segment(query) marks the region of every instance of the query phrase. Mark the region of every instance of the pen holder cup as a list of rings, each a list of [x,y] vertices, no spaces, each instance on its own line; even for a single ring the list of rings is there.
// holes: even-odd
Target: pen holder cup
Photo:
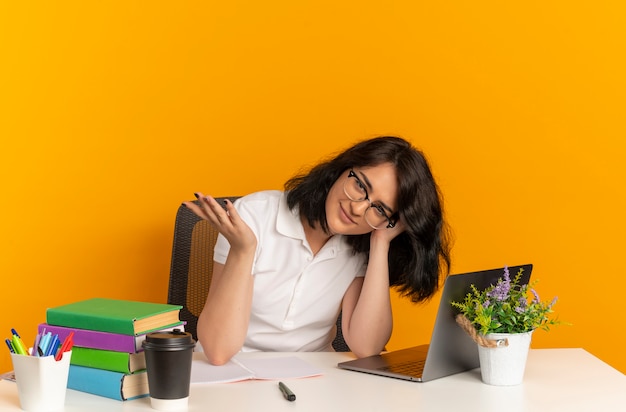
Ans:
[[[29,412],[50,412],[63,410],[64,408],[70,362],[72,351],[64,352],[61,360],[55,361],[54,356],[39,357],[15,354],[11,354],[20,403],[22,409]]]

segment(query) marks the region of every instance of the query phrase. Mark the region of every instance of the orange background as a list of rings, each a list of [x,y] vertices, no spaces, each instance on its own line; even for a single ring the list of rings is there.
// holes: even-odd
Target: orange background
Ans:
[[[408,0],[388,1],[236,1],[222,2],[121,1],[32,3],[4,2],[0,5],[0,171],[2,175],[0,261],[2,279],[0,337],[5,338],[14,326],[30,343],[47,307],[95,296],[165,302],[176,207],[198,190],[215,195],[236,195],[264,189],[278,189],[295,171],[361,139],[381,134],[402,134],[427,153],[445,195],[447,215],[454,232],[453,273],[534,262],[538,292],[547,300],[558,294],[557,313],[572,324],[534,333],[533,347],[582,347],[626,373],[623,345],[626,335],[619,311],[626,285],[620,262],[623,251],[625,196],[626,7],[622,1],[430,2]],[[395,329],[389,349],[428,341],[438,298],[423,306],[394,298]],[[11,368],[7,349],[0,351],[0,372]]]

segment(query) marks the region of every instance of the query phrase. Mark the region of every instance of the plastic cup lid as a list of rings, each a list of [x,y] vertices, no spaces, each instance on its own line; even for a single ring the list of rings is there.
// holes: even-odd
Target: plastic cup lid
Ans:
[[[191,333],[185,332],[175,328],[173,331],[163,331],[148,333],[145,340],[142,344],[144,348],[171,347],[191,347],[195,346],[195,342],[192,337]]]

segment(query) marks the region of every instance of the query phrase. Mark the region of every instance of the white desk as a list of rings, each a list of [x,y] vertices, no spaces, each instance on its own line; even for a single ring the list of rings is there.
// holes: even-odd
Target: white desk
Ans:
[[[233,383],[192,386],[189,411],[231,412],[246,411],[262,412],[299,411],[383,412],[390,411],[463,411],[500,412],[585,411],[626,411],[626,376],[582,349],[541,349],[530,351],[523,384],[511,387],[499,387],[482,384],[479,369],[424,383],[417,383],[342,370],[336,367],[336,363],[353,358],[349,353],[299,353],[293,354],[322,369],[325,373],[320,377],[284,380],[297,396],[296,402],[286,402],[274,381],[248,381]],[[148,398],[121,402],[68,389],[65,412],[117,412],[152,411]],[[0,381],[0,411],[20,411],[16,385],[12,382]],[[256,353],[244,355],[255,357],[285,357],[286,353]]]

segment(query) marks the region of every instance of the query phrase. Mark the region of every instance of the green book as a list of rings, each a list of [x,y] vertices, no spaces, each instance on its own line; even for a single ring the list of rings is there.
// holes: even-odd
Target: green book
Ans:
[[[130,335],[137,335],[179,324],[179,313],[182,306],[166,304],[102,298],[94,298],[47,309],[46,322],[51,325],[69,327]]]
[[[114,351],[74,346],[72,350],[71,364],[81,366],[108,370],[127,374],[136,372],[146,368],[145,355],[143,351],[135,353],[118,352]]]

